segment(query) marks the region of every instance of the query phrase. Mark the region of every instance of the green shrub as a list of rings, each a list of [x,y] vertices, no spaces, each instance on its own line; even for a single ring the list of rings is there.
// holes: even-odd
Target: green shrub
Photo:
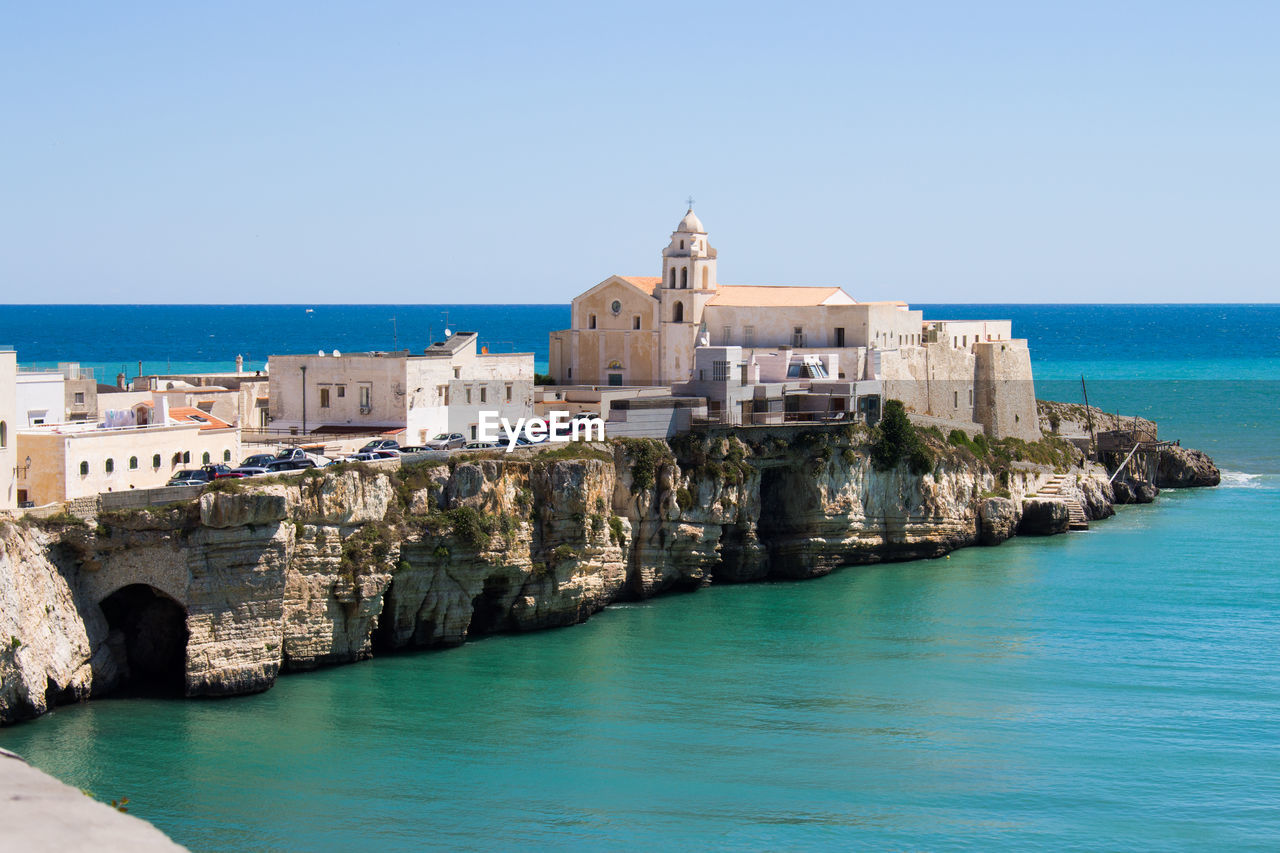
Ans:
[[[672,460],[671,450],[666,444],[655,439],[629,438],[619,440],[631,463],[631,470],[633,493],[653,488],[657,481],[657,473],[661,465]]]
[[[491,519],[487,518],[470,506],[462,506],[446,511],[443,515],[449,520],[453,535],[462,542],[474,548],[479,548],[486,544],[493,529]]]
[[[686,511],[692,508],[694,504],[694,500],[693,496],[687,488],[681,487],[676,494],[677,503],[681,509]]]
[[[440,543],[433,551],[433,555],[435,559],[441,562],[447,562],[450,558],[451,554],[447,547]]]
[[[622,545],[625,539],[622,520],[619,516],[610,516],[609,523],[611,534],[611,539],[615,545]]]
[[[903,403],[895,398],[885,401],[882,419],[875,429],[875,436],[871,446],[871,454],[874,464],[882,470],[892,469],[904,460],[908,460],[913,473],[923,473],[932,467],[932,454],[924,445],[907,415]],[[938,439],[942,437],[940,431],[936,430]]]

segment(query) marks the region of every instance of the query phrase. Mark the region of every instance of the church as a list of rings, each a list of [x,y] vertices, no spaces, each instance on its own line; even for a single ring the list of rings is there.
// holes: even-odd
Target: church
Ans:
[[[663,250],[660,276],[610,276],[572,300],[571,328],[550,333],[550,373],[559,386],[680,386],[703,378],[694,374],[700,351],[727,347],[740,354],[750,376],[773,375],[783,378],[882,382],[884,397],[900,399],[915,413],[942,421],[979,426],[988,434],[1039,437],[1027,341],[1012,338],[1009,320],[930,321],[901,301],[859,302],[838,286],[722,285],[717,274],[717,253],[701,220],[689,207]]]

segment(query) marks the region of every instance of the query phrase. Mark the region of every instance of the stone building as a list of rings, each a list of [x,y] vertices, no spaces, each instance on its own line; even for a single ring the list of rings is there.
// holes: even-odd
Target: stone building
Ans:
[[[459,332],[415,355],[407,351],[271,356],[269,362],[271,428],[309,432],[384,432],[404,429],[401,445],[418,445],[437,434],[458,432],[474,438],[481,411],[492,411],[513,421],[533,415],[534,354],[478,352],[475,332]]]
[[[0,509],[15,508],[17,504],[17,492],[16,481],[19,470],[16,449],[16,429],[18,422],[16,391],[17,366],[16,353],[11,347],[0,346]]]
[[[720,284],[717,254],[700,219],[689,209],[662,252],[662,275],[651,277],[611,276],[572,300],[571,328],[550,333],[550,371],[557,384],[595,386],[673,386],[688,394],[687,383],[705,381],[694,374],[700,347],[738,348],[748,375],[777,375],[784,379],[855,382],[882,381],[884,397],[901,399],[919,417],[999,436],[1039,437],[1029,351],[1025,340],[1013,339],[1010,321],[927,321],[904,302],[859,302],[838,286],[752,286]],[[764,400],[756,388],[750,395],[757,411],[787,411],[786,400]],[[853,405],[858,395],[825,388],[824,395]],[[806,364],[823,365],[833,357],[838,369],[829,375],[823,367],[810,377]],[[815,403],[791,401],[805,412]],[[730,422],[752,422],[734,414]]]
[[[138,410],[148,412],[141,423],[108,426],[85,422],[42,425],[21,430],[17,436],[17,455],[25,461],[16,478],[17,502],[41,505],[65,501],[106,492],[163,486],[177,470],[213,463],[239,464],[241,451],[239,430],[197,409],[183,407],[170,409],[162,402],[155,407],[139,403]]]

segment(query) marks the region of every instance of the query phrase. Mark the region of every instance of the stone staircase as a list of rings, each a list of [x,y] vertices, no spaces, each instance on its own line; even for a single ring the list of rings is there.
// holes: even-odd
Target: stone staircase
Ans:
[[[1089,530],[1088,520],[1080,500],[1071,495],[1065,494],[1064,490],[1068,485],[1068,474],[1053,474],[1048,481],[1037,490],[1037,496],[1045,498],[1055,498],[1062,499],[1067,506],[1069,519],[1069,530]]]

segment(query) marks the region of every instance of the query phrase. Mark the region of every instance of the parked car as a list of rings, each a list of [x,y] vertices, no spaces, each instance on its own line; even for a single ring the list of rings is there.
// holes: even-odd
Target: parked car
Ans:
[[[218,477],[219,469],[224,469],[231,473],[229,467],[222,465],[206,465],[202,467],[185,467],[173,475],[165,485],[202,485],[213,482]]]
[[[495,443],[489,442],[476,441],[467,443],[463,448],[467,450],[489,450],[498,449],[500,446]]]
[[[390,439],[378,439],[369,442],[361,448],[359,452],[394,451],[399,452],[401,449],[397,441]]]
[[[261,468],[265,469],[268,464],[278,457],[274,454],[264,453],[247,456],[241,463],[239,467],[244,468]]]
[[[317,461],[300,449],[292,448],[281,451],[267,466],[268,471],[275,472],[313,468],[317,467]]]
[[[366,462],[378,460],[385,458],[380,453],[368,451],[360,451],[347,456],[340,461],[345,462]]]
[[[201,469],[183,469],[176,472],[165,485],[170,486],[178,486],[203,485],[213,480],[212,474]]]
[[[243,465],[237,468],[231,470],[231,476],[237,476],[241,478],[258,476],[268,473],[268,468],[265,466],[257,466]]]
[[[232,468],[225,464],[219,463],[202,466],[202,470],[212,475],[212,479],[224,478],[229,476],[232,472]]]
[[[430,450],[451,450],[464,447],[467,442],[466,437],[460,433],[453,433],[447,434],[441,433],[425,443],[425,447]]]
[[[398,449],[402,455],[426,451],[431,449],[424,446],[402,446]]]

